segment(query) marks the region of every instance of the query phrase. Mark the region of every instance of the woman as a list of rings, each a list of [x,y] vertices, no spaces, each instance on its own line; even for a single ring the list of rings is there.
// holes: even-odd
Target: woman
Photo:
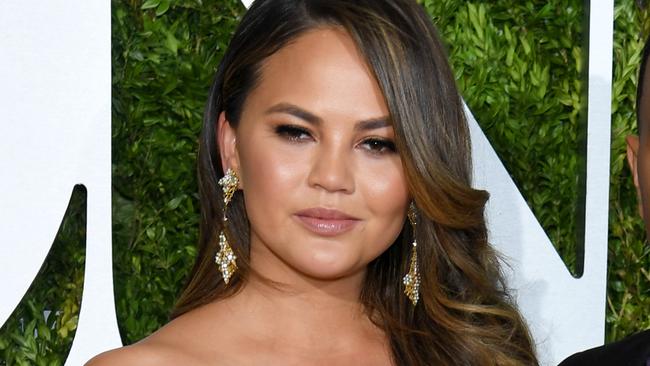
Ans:
[[[199,173],[202,218],[199,256],[170,323],[137,344],[100,355],[88,364],[278,365],[533,365],[537,363],[526,325],[507,297],[494,251],[488,243],[484,214],[487,192],[471,189],[470,141],[462,104],[437,33],[421,7],[411,0],[257,0],[246,13],[222,61],[210,93],[200,144]]]

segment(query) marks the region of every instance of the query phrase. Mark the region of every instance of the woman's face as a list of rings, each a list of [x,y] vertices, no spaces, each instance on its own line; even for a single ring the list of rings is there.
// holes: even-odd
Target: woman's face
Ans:
[[[399,234],[405,221],[409,197],[400,157],[395,150],[393,129],[388,118],[388,110],[379,87],[348,34],[337,29],[325,28],[307,32],[268,58],[263,65],[259,84],[247,97],[237,130],[230,129],[223,113],[220,117],[220,143],[225,168],[232,167],[239,175],[251,228],[251,266],[262,274],[276,280],[289,273],[299,273],[315,279],[329,280],[357,274],[391,245]]]

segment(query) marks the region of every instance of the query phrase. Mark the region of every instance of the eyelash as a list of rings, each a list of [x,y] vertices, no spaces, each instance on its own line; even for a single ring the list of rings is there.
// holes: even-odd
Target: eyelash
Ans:
[[[295,142],[300,142],[304,140],[304,138],[301,138],[301,135],[306,135],[311,138],[309,131],[301,127],[290,125],[280,125],[275,127],[276,134],[289,140]]]
[[[395,153],[396,149],[395,144],[391,141],[386,139],[372,138],[368,138],[363,141],[363,143],[368,144],[375,144],[375,146],[379,146],[379,150],[375,149],[370,149],[373,151],[377,151],[377,153]]]
[[[311,139],[312,137],[310,133],[307,129],[293,125],[280,125],[275,127],[275,133],[279,136],[283,137],[293,142],[302,142],[307,139]],[[396,148],[394,142],[388,139],[372,137],[373,138],[368,138],[362,141],[362,144],[375,147],[369,147],[368,150],[372,153],[380,154],[387,153],[392,153],[396,152]],[[308,137],[303,137],[304,134]]]

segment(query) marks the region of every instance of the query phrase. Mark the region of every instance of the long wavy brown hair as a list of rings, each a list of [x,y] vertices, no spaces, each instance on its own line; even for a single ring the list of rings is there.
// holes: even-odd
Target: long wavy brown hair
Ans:
[[[385,332],[389,339],[394,365],[537,365],[533,344],[525,323],[508,295],[495,252],[488,242],[484,211],[488,193],[471,187],[471,162],[469,132],[461,98],[435,28],[421,6],[413,0],[257,0],[244,16],[221,62],[208,99],[200,142],[198,170],[201,207],[201,220],[198,256],[189,280],[172,315],[176,317],[199,306],[235,294],[254,273],[249,263],[249,227],[241,191],[236,193],[227,210],[228,222],[227,232],[236,255],[239,268],[228,286],[224,284],[214,262],[223,209],[222,192],[217,182],[223,174],[216,138],[216,123],[219,113],[224,111],[233,128],[237,127],[246,97],[259,81],[262,65],[268,57],[305,32],[320,27],[334,27],[345,30],[353,39],[379,84],[387,103],[409,189],[417,208],[418,220],[416,232],[406,225],[392,246],[368,265],[360,299],[370,319]],[[403,293],[402,276],[408,272],[411,241],[417,239],[418,261],[421,274],[420,301],[415,307]]]

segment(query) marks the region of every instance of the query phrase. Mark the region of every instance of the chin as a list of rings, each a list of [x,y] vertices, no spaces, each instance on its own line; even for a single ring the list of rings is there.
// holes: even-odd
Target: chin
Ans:
[[[366,267],[344,256],[328,255],[316,254],[309,258],[305,258],[297,263],[295,263],[295,268],[309,277],[319,280],[328,281],[340,279],[344,277],[352,275]]]

